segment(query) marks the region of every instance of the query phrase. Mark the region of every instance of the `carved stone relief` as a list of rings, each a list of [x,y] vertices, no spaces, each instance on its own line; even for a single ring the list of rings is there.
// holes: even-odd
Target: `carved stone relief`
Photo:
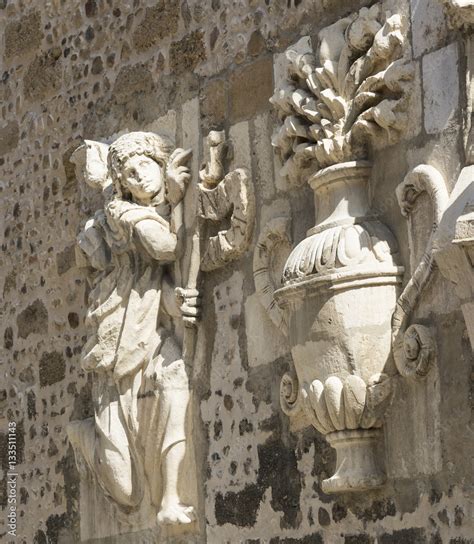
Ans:
[[[474,350],[474,306],[473,277],[474,273],[472,255],[474,244],[472,229],[474,197],[474,156],[472,120],[472,113],[474,101],[474,82],[473,78],[474,68],[474,39],[472,35],[472,26],[474,22],[474,2],[470,0],[446,0],[445,5],[450,18],[452,28],[463,30],[464,46],[466,61],[466,103],[464,108],[464,132],[465,164],[458,177],[442,218],[439,232],[435,239],[435,258],[443,276],[455,285],[455,291],[461,302],[461,306],[466,324],[472,349]]]
[[[238,258],[248,249],[253,231],[255,215],[255,198],[248,171],[244,169],[236,169],[225,175],[224,163],[229,152],[229,147],[226,143],[224,132],[211,131],[207,139],[210,155],[209,162],[204,166],[200,173],[201,184],[199,184],[199,216],[214,223],[219,231],[206,239],[201,262],[201,270],[208,271],[216,269]],[[229,223],[228,229],[220,230],[219,223],[226,219]]]
[[[380,453],[383,417],[392,395],[392,377],[399,372],[405,376],[426,374],[433,359],[434,349],[428,329],[415,325],[408,327],[410,316],[432,268],[433,259],[430,249],[399,299],[404,268],[399,264],[397,242],[389,229],[378,220],[369,207],[368,186],[372,166],[369,160],[369,152],[395,142],[407,127],[409,99],[413,67],[404,60],[406,28],[400,15],[385,13],[379,3],[340,20],[320,32],[317,56],[288,51],[288,80],[270,99],[280,115],[281,126],[272,140],[283,162],[283,174],[295,183],[308,182],[315,194],[316,224],[290,254],[283,271],[283,286],[274,293],[275,300],[287,315],[290,346],[296,373],[283,376],[281,390],[282,410],[292,417],[304,410],[314,425],[337,451],[336,473],[321,483],[324,492],[356,491],[380,486],[385,480],[383,457]],[[399,192],[406,214],[420,190],[429,190],[435,206],[437,221],[445,203],[445,195],[423,168],[408,175]]]
[[[283,173],[296,183],[302,183],[315,170],[339,163],[367,158],[368,142],[380,148],[395,141],[407,125],[408,119],[409,87],[414,74],[413,66],[403,60],[406,28],[400,15],[385,13],[379,3],[342,19],[319,32],[318,58],[312,54],[299,54],[291,49],[287,50],[288,68],[288,81],[277,90],[271,100],[280,115],[281,126],[274,135],[273,144],[277,149],[284,164]]]
[[[194,318],[200,313],[197,291],[184,293],[186,304],[178,306],[175,290],[178,286],[174,276],[179,263],[175,223],[190,176],[186,164],[191,152],[173,148],[169,141],[153,133],[133,132],[120,137],[108,147],[95,142],[87,142],[74,159],[88,184],[103,189],[104,205],[86,224],[78,239],[79,246],[93,271],[87,318],[88,340],[83,350],[82,367],[93,374],[95,418],[69,424],[68,433],[80,468],[90,471],[106,496],[126,511],[139,509],[143,501],[150,501],[155,508],[158,524],[192,523],[196,504],[195,462],[190,430],[191,420],[191,393],[188,373],[184,362],[178,322],[185,316]]]
[[[274,292],[281,284],[281,272],[278,268],[279,263],[278,256],[280,252],[287,256],[290,252],[291,248],[291,237],[289,231],[290,217],[276,217],[267,223],[262,230],[258,239],[254,253],[253,264],[253,271],[256,290],[262,305],[266,310],[276,328],[286,336],[288,332],[287,316],[274,301]],[[278,274],[278,281],[274,275]]]
[[[442,218],[439,231],[434,241],[434,253],[436,261],[444,277],[454,284],[456,294],[459,298],[472,348],[474,351],[474,324],[473,320],[474,298],[474,268],[472,254],[474,245],[472,204],[474,200],[474,166],[470,165],[463,168],[454,187]]]
[[[91,476],[104,495],[126,517],[153,515],[159,526],[191,524],[195,519],[197,492],[195,455],[192,440],[192,370],[200,311],[199,270],[213,270],[240,256],[247,248],[252,234],[254,215],[253,189],[247,171],[238,169],[225,175],[224,154],[227,147],[223,133],[210,133],[210,162],[202,171],[194,214],[201,218],[188,240],[182,240],[185,233],[183,206],[191,175],[188,163],[192,150],[175,149],[170,140],[150,132],[132,132],[121,136],[110,145],[87,141],[71,156],[78,175],[89,187],[101,190],[103,203],[78,236],[78,253],[83,264],[91,269],[89,303],[87,316],[88,338],[82,354],[82,368],[93,375],[94,418],[72,422],[67,431],[83,478]],[[208,237],[209,223],[219,226],[226,219],[231,227]]]
[[[416,200],[422,192],[427,192],[433,209],[433,219],[430,237],[421,260],[399,298],[392,320],[392,335],[393,355],[398,372],[405,377],[423,377],[427,375],[435,357],[435,341],[429,329],[425,326],[415,324],[409,325],[411,315],[424,289],[428,283],[435,265],[433,249],[433,243],[449,198],[444,178],[435,167],[425,165],[419,165],[406,176],[404,180],[397,188],[397,195],[402,214],[408,218],[412,212]]]

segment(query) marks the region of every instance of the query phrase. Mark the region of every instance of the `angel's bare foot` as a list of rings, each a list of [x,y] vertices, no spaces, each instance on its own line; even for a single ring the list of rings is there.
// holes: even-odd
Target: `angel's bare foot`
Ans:
[[[175,503],[171,503],[167,505],[163,505],[157,516],[157,520],[158,524],[163,525],[190,524],[194,519],[194,508],[191,506],[187,506],[177,502]]]

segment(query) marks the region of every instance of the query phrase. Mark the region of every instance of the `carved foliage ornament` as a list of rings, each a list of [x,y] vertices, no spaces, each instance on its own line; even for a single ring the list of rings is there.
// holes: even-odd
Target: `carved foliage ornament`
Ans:
[[[413,77],[413,66],[403,60],[403,48],[406,40],[403,22],[400,15],[383,12],[381,4],[376,4],[370,8],[365,8],[322,30],[319,35],[319,47],[317,55],[310,53],[300,54],[288,49],[289,80],[277,90],[271,100],[280,115],[282,125],[273,137],[273,144],[277,149],[284,164],[282,173],[295,182],[304,181],[304,170],[314,170],[346,161],[367,158],[369,141],[378,146],[384,146],[397,140],[407,124],[408,86]]]

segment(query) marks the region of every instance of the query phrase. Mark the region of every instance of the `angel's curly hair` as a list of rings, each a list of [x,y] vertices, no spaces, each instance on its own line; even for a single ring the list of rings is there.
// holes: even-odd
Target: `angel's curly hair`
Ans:
[[[109,171],[113,181],[115,190],[118,195],[122,195],[121,178],[121,170],[126,160],[135,155],[144,155],[150,158],[156,162],[161,166],[166,167],[167,162],[174,147],[171,141],[165,137],[156,134],[151,132],[142,132],[138,131],[128,133],[121,136],[114,142],[110,146],[108,152],[108,163]]]

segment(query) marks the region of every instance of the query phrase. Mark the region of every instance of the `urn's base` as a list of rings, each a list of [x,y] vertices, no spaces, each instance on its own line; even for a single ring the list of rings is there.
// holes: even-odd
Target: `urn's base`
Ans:
[[[383,432],[379,429],[358,429],[334,432],[326,435],[326,439],[337,452],[336,474],[322,482],[322,488],[325,493],[354,492],[380,487],[386,482],[386,476],[383,467],[384,463],[378,447]]]

